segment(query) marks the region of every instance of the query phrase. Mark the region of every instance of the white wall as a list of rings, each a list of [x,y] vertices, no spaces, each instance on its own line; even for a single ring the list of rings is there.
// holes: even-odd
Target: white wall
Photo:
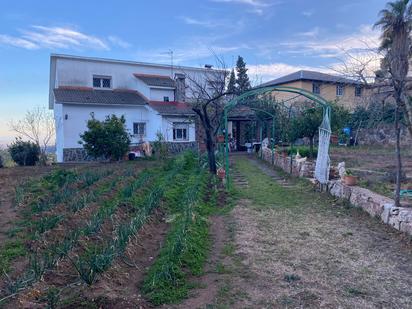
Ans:
[[[115,115],[120,116],[124,115],[126,119],[126,126],[131,135],[133,132],[133,122],[146,122],[146,136],[142,139],[151,141],[156,139],[156,132],[162,130],[162,124],[161,117],[157,114],[153,112],[146,106],[112,106],[76,105],[64,104],[62,108],[63,128],[63,139],[62,148],[80,148],[81,146],[78,142],[80,139],[80,134],[84,132],[87,128],[86,126],[87,122],[91,117],[90,115],[93,111],[95,119],[104,120],[107,115],[115,114]],[[139,138],[133,136],[132,143],[138,142]],[[67,119],[65,119],[65,115],[67,115]],[[62,104],[56,104],[57,106]]]
[[[93,87],[93,75],[108,76],[112,76],[112,89],[128,89],[137,90],[146,97],[151,100],[163,101],[163,95],[166,91],[174,101],[174,94],[173,90],[161,89],[151,89],[142,81],[133,75],[136,73],[168,76],[173,77],[169,66],[155,66],[148,64],[144,64],[125,62],[95,61],[88,59],[83,59],[60,57],[55,56],[52,60],[52,68],[56,67],[55,76],[51,76],[51,81],[52,87],[57,88],[60,86],[70,86]],[[205,74],[212,71],[195,68],[183,68],[175,67],[173,74],[178,73],[182,73],[192,77],[186,79],[186,84],[190,83],[190,78],[200,81],[206,78],[211,78]],[[51,75],[55,74],[52,70]],[[188,91],[186,95],[190,95]]]
[[[180,141],[182,142],[192,142],[196,140],[196,136],[195,125],[194,121],[187,119],[189,118],[175,117],[163,117],[162,122],[162,133],[166,141],[171,142],[173,142],[173,122],[188,123],[189,127],[189,137],[187,141]]]
[[[165,89],[151,88],[150,91],[150,99],[154,101],[163,101],[165,96],[167,96],[169,97],[169,101],[174,101],[174,90],[170,89]]]

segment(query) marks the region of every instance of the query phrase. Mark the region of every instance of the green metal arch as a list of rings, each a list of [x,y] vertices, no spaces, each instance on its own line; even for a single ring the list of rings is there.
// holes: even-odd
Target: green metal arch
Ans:
[[[283,92],[292,93],[296,94],[301,95],[311,100],[322,107],[323,107],[323,116],[328,115],[330,120],[331,112],[331,107],[328,101],[322,97],[306,90],[301,88],[286,86],[265,86],[252,89],[234,98],[226,104],[224,109],[225,143],[225,169],[227,180],[229,180],[229,159],[228,136],[228,112],[236,106],[242,101],[252,96],[264,94],[274,92]],[[265,112],[274,118],[275,116],[265,111]],[[255,108],[250,108],[253,110],[260,110]]]

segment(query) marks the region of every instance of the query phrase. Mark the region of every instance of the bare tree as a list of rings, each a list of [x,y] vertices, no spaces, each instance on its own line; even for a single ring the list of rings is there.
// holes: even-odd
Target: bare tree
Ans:
[[[55,124],[54,120],[53,115],[50,111],[43,107],[35,107],[34,109],[28,110],[22,119],[15,121],[12,120],[10,123],[10,127],[12,131],[16,132],[19,136],[24,137],[33,142],[39,146],[41,155],[40,160],[41,164],[46,164],[47,160],[47,155],[46,155],[48,146],[54,141],[55,137]]]
[[[216,143],[215,138],[221,125],[223,113],[224,105],[231,93],[228,91],[226,86],[230,73],[227,69],[223,59],[215,56],[216,62],[216,69],[210,69],[201,75],[186,74],[188,81],[188,96],[192,99],[187,103],[190,103],[194,112],[196,113],[198,117],[205,134],[204,141],[205,141],[208,158],[209,171],[214,174],[217,172],[215,151],[216,147]]]

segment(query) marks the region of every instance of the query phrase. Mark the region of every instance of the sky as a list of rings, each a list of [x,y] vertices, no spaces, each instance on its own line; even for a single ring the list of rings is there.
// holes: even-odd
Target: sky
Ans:
[[[224,59],[227,66],[232,68],[239,54],[244,58],[249,68],[250,79],[256,84],[302,69],[330,71],[352,51],[358,51],[378,44],[379,30],[373,28],[379,12],[387,4],[385,0],[184,0],[126,0],[106,1],[84,0],[58,1],[0,0],[0,145],[9,143],[15,134],[9,130],[9,121],[21,118],[25,111],[34,107],[48,105],[49,62],[51,53],[55,53],[171,64],[170,51],[173,51],[174,64],[201,66],[205,64],[214,64],[216,55]]]

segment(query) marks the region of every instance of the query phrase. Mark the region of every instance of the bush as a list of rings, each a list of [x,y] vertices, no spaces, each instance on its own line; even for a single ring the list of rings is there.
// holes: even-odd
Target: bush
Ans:
[[[3,159],[1,155],[0,156],[0,168],[4,167]]]
[[[40,147],[34,143],[28,141],[24,141],[20,138],[16,138],[16,139],[8,148],[8,149],[13,161],[20,166],[32,166],[36,164],[39,160],[40,152]]]
[[[310,147],[304,146],[301,147],[295,147],[292,149],[289,148],[288,151],[288,155],[290,155],[292,154],[293,156],[297,154],[297,150],[301,156],[302,157],[311,157],[310,152]],[[314,147],[313,150],[313,158],[315,158],[316,160],[318,148]]]
[[[78,143],[83,144],[84,148],[89,155],[95,158],[104,157],[113,160],[119,160],[126,154],[129,149],[130,141],[130,135],[127,133],[125,125],[126,120],[125,120],[124,116],[118,117],[115,115],[105,117],[107,118],[103,121],[96,120],[92,115],[92,119],[88,120],[87,125],[88,130],[79,136],[83,139]]]

